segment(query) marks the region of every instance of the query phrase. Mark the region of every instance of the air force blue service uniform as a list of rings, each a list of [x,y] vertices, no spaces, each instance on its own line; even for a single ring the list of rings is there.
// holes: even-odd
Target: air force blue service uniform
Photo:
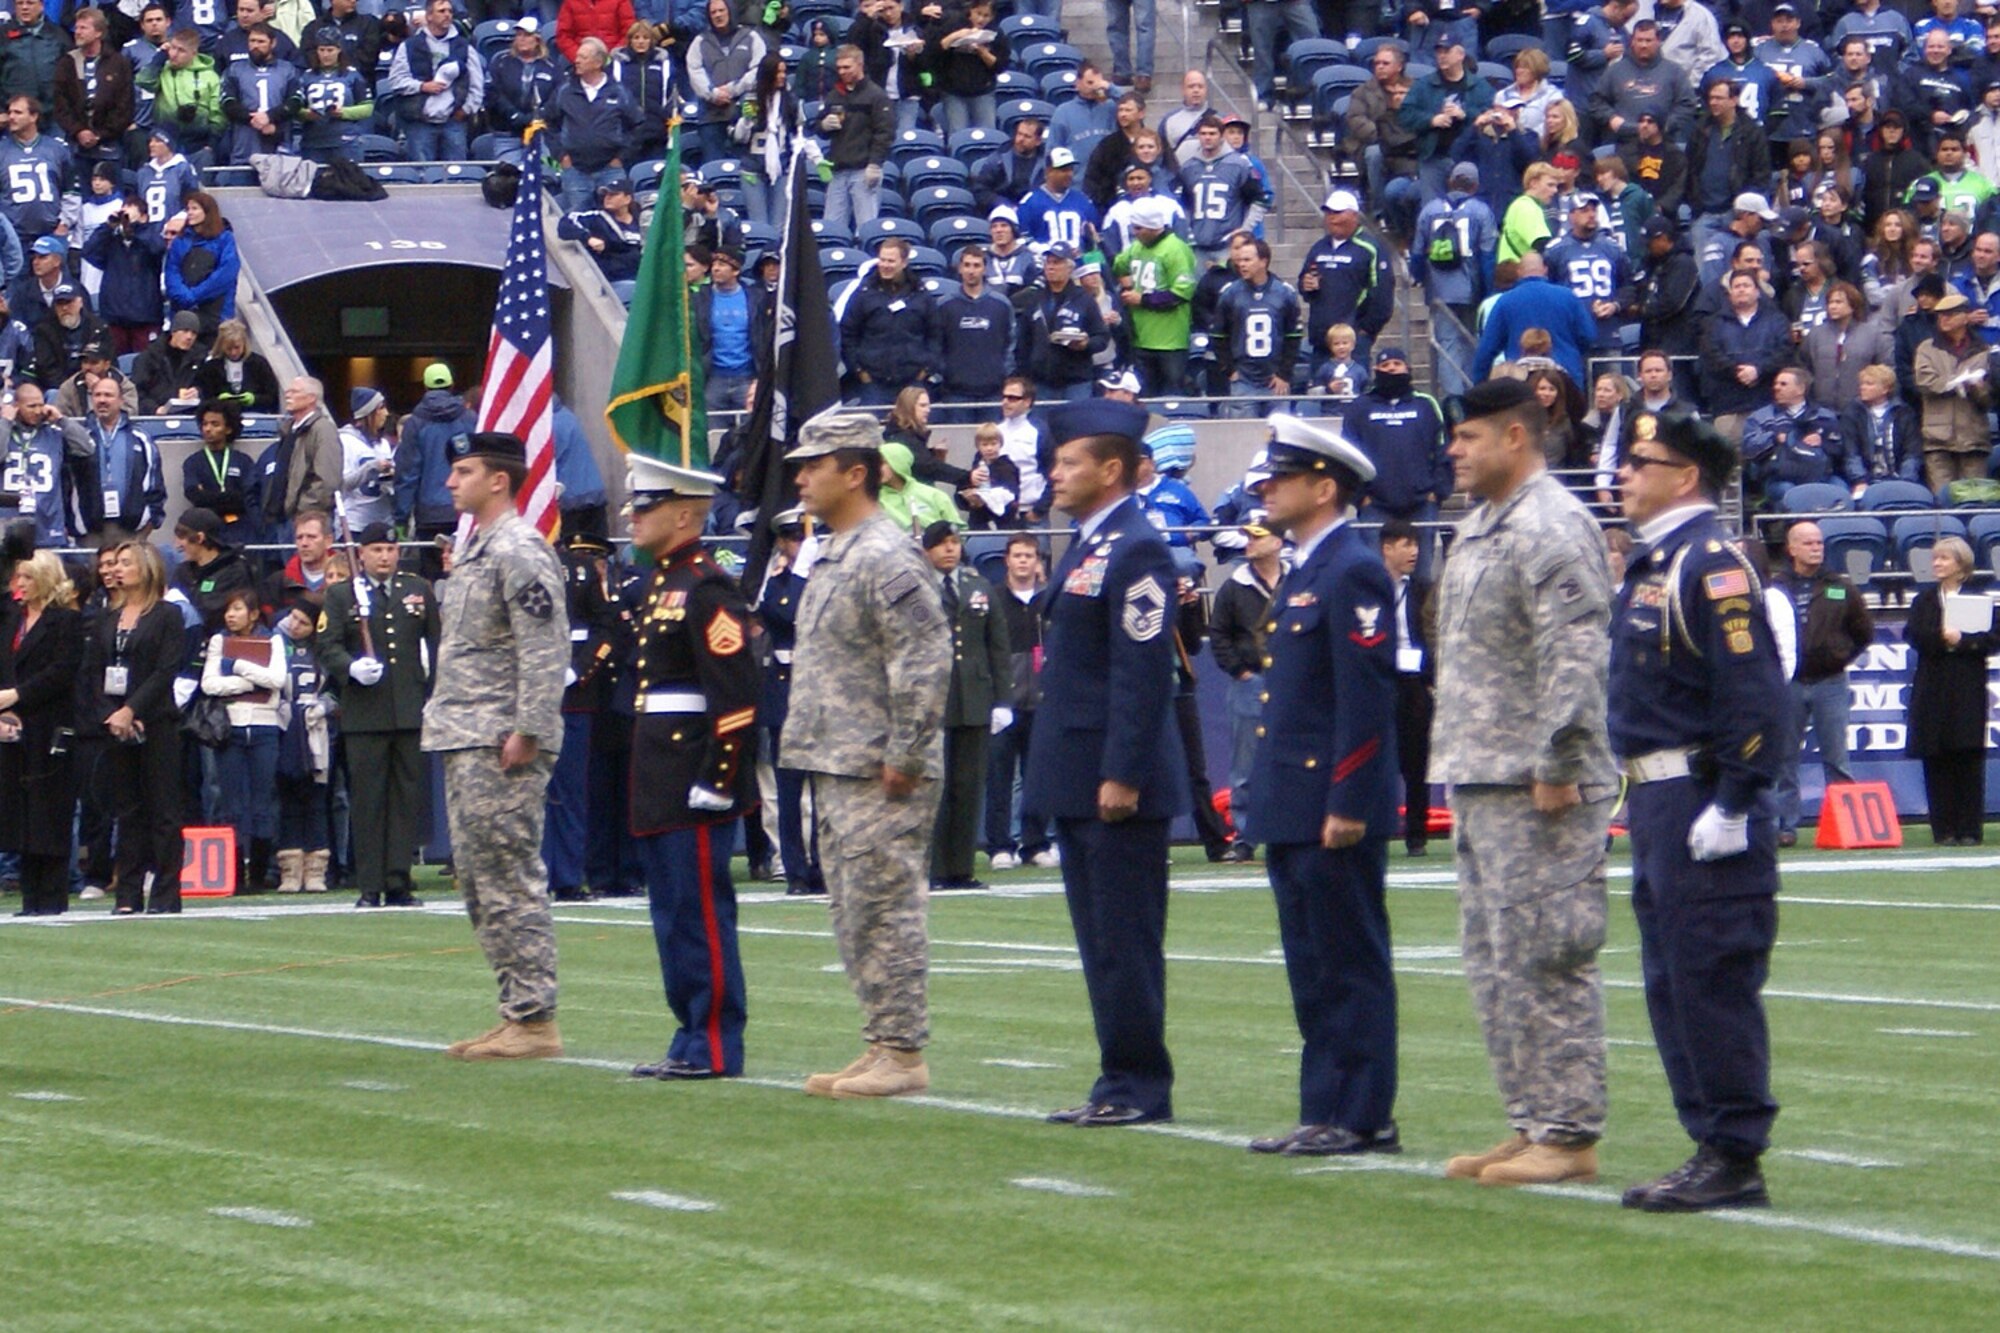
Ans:
[[[742,1073],[745,990],[736,937],[736,902],[728,868],[737,818],[755,806],[755,720],[761,679],[749,644],[750,613],[734,579],[693,540],[657,559],[637,628],[637,682],[630,790],[631,828],[645,873],[651,917],[669,1005],[679,1025],[663,1060],[634,1068],[633,1076],[678,1079],[732,1077]],[[633,506],[640,511],[671,500],[711,497],[722,479],[634,454],[631,458]]]
[[[1164,942],[1169,822],[1190,809],[1185,765],[1173,717],[1175,574],[1169,549],[1134,497],[1128,495],[1084,523],[1054,570],[1048,607],[1041,703],[1030,743],[1023,811],[1055,819],[1066,893],[1101,1051],[1101,1073],[1085,1105],[1051,1117],[1062,1124],[1112,1125],[1171,1119],[1172,1064],[1164,1040]],[[1137,443],[1146,430],[1147,412],[1136,405],[1099,400],[1057,405],[1047,415],[1052,438],[1059,443],[1100,435],[1122,435]],[[1137,813],[1114,824],[1098,816],[1098,786],[1107,779],[1139,790]]]
[[[1392,1117],[1397,1078],[1396,1001],[1385,891],[1388,841],[1396,826],[1395,670],[1394,595],[1387,569],[1344,517],[1297,552],[1266,623],[1265,694],[1251,776],[1247,836],[1268,845],[1267,859],[1297,1021],[1301,1033],[1300,1128],[1291,1135],[1252,1142],[1253,1151],[1308,1156],[1401,1151]],[[1375,472],[1366,455],[1334,431],[1317,429],[1287,414],[1272,414],[1274,435],[1265,469],[1273,477],[1303,473],[1335,476],[1352,499]],[[1329,850],[1321,840],[1329,815],[1365,823],[1366,833],[1352,846]]]
[[[1776,826],[1758,805],[1780,766],[1789,696],[1765,615],[1760,582],[1708,508],[1696,508],[1677,525],[1665,514],[1643,529],[1614,609],[1609,685],[1609,739],[1625,771],[1634,874],[1632,900],[1641,936],[1643,978],[1652,1027],[1679,1118],[1699,1151],[1680,1171],[1626,1192],[1624,1204],[1659,1212],[1767,1203],[1758,1162],[1777,1111],[1769,1086],[1769,1041],[1760,995],[1776,933]],[[1718,487],[1735,467],[1735,453],[1705,425],[1683,418],[1668,420],[1659,443],[1700,465]]]

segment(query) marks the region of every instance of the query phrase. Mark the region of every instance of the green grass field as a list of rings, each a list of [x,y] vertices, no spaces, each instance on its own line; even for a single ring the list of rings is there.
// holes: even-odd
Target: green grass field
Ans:
[[[1403,1157],[1356,1166],[1250,1157],[1243,1141],[1295,1122],[1296,1038],[1262,869],[1181,864],[1169,924],[1169,1036],[1179,1069],[1176,1124],[1139,1131],[1058,1129],[1039,1114],[1082,1098],[1095,1065],[1082,981],[1052,872],[999,876],[1002,891],[933,901],[931,1096],[882,1105],[808,1099],[801,1078],[852,1057],[859,1022],[818,901],[752,895],[741,912],[751,1008],[749,1078],[682,1086],[626,1079],[624,1068],[661,1050],[669,1031],[643,906],[630,899],[559,910],[565,1061],[514,1066],[452,1063],[438,1049],[491,1024],[491,979],[443,885],[426,911],[353,915],[339,902],[257,899],[168,919],[116,921],[79,909],[60,925],[7,922],[0,948],[0,1329],[390,1328],[1334,1328],[1993,1328],[2000,1305],[1999,857],[1916,848],[1900,853],[1790,855],[1770,1004],[1780,1101],[1770,1213],[1665,1218],[1621,1211],[1616,1191],[1686,1156],[1646,1027],[1630,911],[1616,877],[1608,949],[1612,1114],[1599,1186],[1503,1193],[1440,1178],[1442,1159],[1504,1132],[1459,967],[1448,860],[1392,861],[1392,903],[1401,993]]]

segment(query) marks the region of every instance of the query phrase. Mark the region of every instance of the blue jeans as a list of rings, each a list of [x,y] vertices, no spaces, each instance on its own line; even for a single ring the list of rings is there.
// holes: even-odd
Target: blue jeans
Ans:
[[[1439,354],[1435,359],[1438,389],[1441,396],[1461,394],[1471,387],[1470,370],[1477,349],[1466,326],[1455,317],[1449,319],[1433,318],[1431,325],[1433,340]]]
[[[990,739],[986,788],[985,849],[990,854],[1012,850],[1025,859],[1048,849],[1050,842],[1049,822],[1044,818],[1020,814],[1019,842],[1014,839],[1015,790],[1017,777],[1025,778],[1026,761],[1035,715],[1034,710],[1017,712],[1014,724]]]
[[[1370,206],[1383,217],[1392,231],[1402,236],[1414,233],[1415,221],[1423,200],[1419,181],[1404,175],[1390,176],[1384,155],[1379,145],[1370,145],[1363,151],[1363,167]]]
[[[996,119],[994,94],[990,92],[979,96],[967,97],[949,94],[943,96],[937,108],[940,131],[947,137],[967,129],[976,127],[993,128]]]
[[[1112,82],[1121,85],[1127,84],[1134,74],[1152,75],[1154,71],[1156,0],[1105,0],[1105,21],[1107,41],[1112,55]],[[1135,63],[1131,33],[1130,28],[1136,28],[1137,58]]]
[[[703,120],[697,127],[697,138],[704,164],[726,160],[733,156],[737,147],[728,136],[732,119]]]
[[[879,187],[871,187],[866,184],[864,168],[835,169],[826,191],[822,216],[826,223],[856,230],[862,225],[875,219],[879,210]]]
[[[1273,399],[1274,393],[1268,386],[1238,377],[1228,381],[1228,394],[1231,399]],[[1252,419],[1266,414],[1271,408],[1251,402],[1232,402],[1222,405],[1221,416],[1231,419]]]
[[[750,374],[735,374],[717,371],[708,374],[705,381],[705,405],[709,414],[744,411],[745,397],[753,378]]]
[[[747,220],[768,225],[781,226],[781,212],[788,198],[782,179],[775,183],[765,182],[761,176],[745,170],[740,178],[739,183],[745,197],[745,213]]]
[[[1247,5],[1246,22],[1253,49],[1253,82],[1257,98],[1262,102],[1272,96],[1275,70],[1275,46],[1280,31],[1288,33],[1293,41],[1312,39],[1321,35],[1313,6],[1306,0],[1253,0]]]
[[[598,187],[604,180],[625,175],[624,167],[607,165],[594,171],[575,166],[561,170],[559,187],[561,204],[565,212],[576,212],[595,209],[598,203]]]
[[[214,752],[221,793],[220,818],[236,831],[240,853],[247,853],[251,840],[274,841],[277,833],[276,775],[280,732],[275,726],[233,727],[229,742]]]
[[[919,128],[921,119],[922,107],[920,99],[916,97],[906,97],[897,99],[891,103],[894,112],[895,130],[899,136],[905,132]]]
[[[321,784],[308,774],[297,777],[279,777],[277,783],[279,802],[279,844],[282,848],[309,851],[327,850],[329,843],[330,784]]]
[[[410,159],[415,162],[446,162],[467,160],[469,156],[466,123],[460,119],[437,124],[413,121],[403,123],[404,137]]]
[[[1229,776],[1231,822],[1241,836],[1249,805],[1248,784],[1257,742],[1257,731],[1262,712],[1263,675],[1254,673],[1247,678],[1231,681],[1228,687],[1228,711],[1231,733]]]
[[[1091,381],[1085,380],[1072,385],[1058,386],[1038,380],[1035,385],[1037,403],[1075,402],[1087,400],[1094,396],[1094,386]]]
[[[1060,24],[1063,0],[1017,0],[1013,11],[1018,14],[1034,14],[1049,18]]]
[[[1820,748],[1825,784],[1854,781],[1848,760],[1847,730],[1850,712],[1850,693],[1845,671],[1826,679],[1809,683],[1794,680],[1792,687],[1794,706],[1794,729],[1786,741],[1783,763],[1776,786],[1780,831],[1795,831],[1801,823],[1801,800],[1799,774],[1806,730],[1809,725]]]
[[[1175,396],[1183,392],[1189,351],[1185,348],[1167,350],[1134,348],[1132,352],[1132,365],[1142,384],[1143,396],[1150,398]]]

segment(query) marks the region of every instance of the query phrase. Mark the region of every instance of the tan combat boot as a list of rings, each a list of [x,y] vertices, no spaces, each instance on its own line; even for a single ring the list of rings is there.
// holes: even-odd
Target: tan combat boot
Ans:
[[[282,894],[298,894],[302,889],[305,852],[298,849],[282,849],[276,855],[282,877],[276,891]]]
[[[1598,1179],[1598,1164],[1595,1145],[1589,1144],[1575,1146],[1544,1143],[1532,1145],[1525,1150],[1487,1167],[1477,1178],[1482,1186],[1510,1186],[1555,1184],[1567,1182],[1592,1183]]]
[[[929,1086],[928,1069],[921,1051],[906,1051],[878,1045],[873,1061],[858,1072],[842,1078],[834,1084],[830,1094],[835,1099],[853,1099],[896,1096],[924,1092]]]
[[[508,1025],[503,1021],[476,1037],[455,1042],[445,1048],[444,1053],[451,1058],[464,1058],[466,1052],[473,1047],[484,1043],[500,1035]]]
[[[871,1064],[874,1059],[877,1047],[870,1045],[856,1059],[840,1070],[832,1073],[818,1073],[810,1075],[805,1082],[805,1090],[811,1096],[830,1097],[835,1084],[843,1079],[860,1072]]]
[[[1483,1153],[1457,1155],[1448,1160],[1445,1170],[1445,1178],[1478,1180],[1487,1168],[1510,1159],[1525,1152],[1532,1146],[1526,1135],[1518,1133]]]
[[[461,1058],[469,1061],[554,1058],[562,1055],[563,1047],[555,1021],[551,1019],[533,1023],[509,1022],[495,1035],[476,1044],[465,1051]]]
[[[306,853],[304,857],[303,872],[303,888],[305,892],[317,894],[328,892],[326,876],[331,855],[326,849]]]

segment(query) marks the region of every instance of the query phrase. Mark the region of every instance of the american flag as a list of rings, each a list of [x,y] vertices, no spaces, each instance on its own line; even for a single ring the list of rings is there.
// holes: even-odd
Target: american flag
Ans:
[[[552,345],[546,250],[542,218],[540,123],[527,131],[517,200],[515,204],[489,348],[477,429],[510,433],[525,442],[529,475],[516,496],[519,510],[545,537],[553,540],[559,524],[552,408]]]

